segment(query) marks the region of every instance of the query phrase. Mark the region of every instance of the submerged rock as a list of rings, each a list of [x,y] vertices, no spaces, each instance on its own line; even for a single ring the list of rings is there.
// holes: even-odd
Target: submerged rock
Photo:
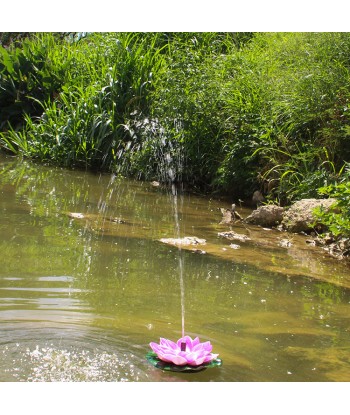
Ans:
[[[111,222],[121,224],[125,224],[126,222],[125,220],[119,217],[113,217],[109,219]]]
[[[85,217],[84,214],[76,212],[69,212],[68,215],[69,217],[79,219],[83,219]]]
[[[161,237],[160,242],[176,246],[183,246],[181,245],[187,246],[192,245],[194,246],[199,245],[203,245],[207,244],[205,239],[201,239],[193,236],[185,236],[187,237],[179,238],[162,238]]]
[[[287,231],[295,233],[308,232],[318,228],[319,231],[321,231],[322,225],[316,221],[316,218],[313,212],[315,208],[321,207],[323,209],[327,212],[336,203],[336,199],[329,198],[331,199],[303,199],[296,202],[283,213],[282,228]]]
[[[278,245],[285,248],[288,248],[292,246],[292,244],[291,240],[287,239],[279,239]]]
[[[203,250],[199,249],[194,249],[190,251],[193,253],[202,254],[206,254],[207,252]]]
[[[244,234],[239,234],[233,231],[229,231],[225,232],[222,232],[218,233],[218,236],[228,238],[226,239],[233,240],[238,240],[243,242],[251,239],[250,237]]]
[[[252,212],[244,221],[250,224],[259,225],[264,227],[266,226],[270,227],[279,225],[282,221],[283,217],[284,208],[276,205],[265,205],[261,206]]]

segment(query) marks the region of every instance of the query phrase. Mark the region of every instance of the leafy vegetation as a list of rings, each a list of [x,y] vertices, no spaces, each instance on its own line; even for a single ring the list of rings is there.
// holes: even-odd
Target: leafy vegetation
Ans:
[[[349,114],[350,84],[350,33],[74,33],[66,34],[40,33],[5,42],[0,49],[0,146],[5,150],[49,163],[111,171],[144,179],[181,180],[204,191],[228,193],[234,198],[249,198],[254,190],[260,189],[269,201],[286,204],[304,197],[334,196],[338,198],[343,214],[347,215],[342,197],[348,198],[348,177],[345,166],[350,159],[350,121]],[[12,39],[7,33],[1,39]]]
[[[316,215],[335,237],[350,237],[350,164],[347,163],[343,177],[337,182],[320,188],[319,191],[320,195],[335,198],[337,201],[334,207],[331,211],[325,211],[319,208],[315,212]]]

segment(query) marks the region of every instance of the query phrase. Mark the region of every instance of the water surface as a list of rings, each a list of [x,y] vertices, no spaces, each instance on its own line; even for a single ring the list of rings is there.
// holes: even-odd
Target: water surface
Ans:
[[[0,244],[1,254],[0,277],[0,381],[114,381],[118,382],[191,381],[203,382],[212,381],[350,381],[349,317],[350,297],[349,265],[328,256],[322,249],[308,246],[303,237],[240,224],[222,225],[219,207],[229,207],[231,203],[187,194],[179,194],[177,204],[180,236],[193,236],[206,239],[207,245],[180,249],[160,242],[160,238],[172,238],[176,234],[172,193],[151,184],[105,175],[40,166],[16,158],[0,156]],[[185,325],[186,334],[212,341],[214,354],[218,352],[223,361],[223,366],[192,374],[164,372],[151,366],[145,358],[150,342],[164,337],[176,340],[182,335],[179,263],[183,266]],[[251,237],[247,242],[232,241],[219,237],[218,233],[231,229]],[[286,238],[292,243],[286,247],[282,243]],[[250,212],[240,208],[243,217]]]

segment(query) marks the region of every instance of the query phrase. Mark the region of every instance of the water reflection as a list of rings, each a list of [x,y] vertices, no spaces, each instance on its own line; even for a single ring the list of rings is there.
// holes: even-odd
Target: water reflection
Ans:
[[[252,227],[248,230],[238,223],[235,229],[241,233],[250,232],[251,240],[241,244],[238,250],[228,248],[231,242],[217,236],[222,230],[219,208],[224,202],[188,195],[184,195],[178,217],[181,236],[187,235],[207,239],[204,256],[189,247],[181,250],[185,283],[186,333],[210,341],[223,360],[223,367],[192,374],[165,373],[149,365],[145,359],[149,342],[165,337],[175,340],[181,336],[181,300],[179,280],[179,249],[161,243],[158,239],[174,237],[174,216],[168,193],[163,189],[113,176],[85,173],[39,166],[22,161],[6,158],[0,160],[0,246],[2,254],[0,273],[0,381],[7,381],[261,381],[325,381],[350,380],[348,312],[350,300],[348,267],[336,260],[322,256],[296,235],[289,249],[278,246],[279,233]]]

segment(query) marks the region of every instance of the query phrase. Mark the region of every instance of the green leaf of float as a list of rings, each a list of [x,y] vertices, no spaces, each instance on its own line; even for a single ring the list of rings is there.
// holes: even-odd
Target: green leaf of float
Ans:
[[[222,364],[222,359],[217,358],[207,363],[201,365],[195,366],[185,365],[181,366],[173,364],[174,363],[165,362],[159,359],[156,353],[152,352],[147,352],[146,357],[147,361],[152,365],[157,368],[165,371],[182,372],[186,372],[188,373],[193,372],[197,372],[202,371],[208,368],[220,367]]]

